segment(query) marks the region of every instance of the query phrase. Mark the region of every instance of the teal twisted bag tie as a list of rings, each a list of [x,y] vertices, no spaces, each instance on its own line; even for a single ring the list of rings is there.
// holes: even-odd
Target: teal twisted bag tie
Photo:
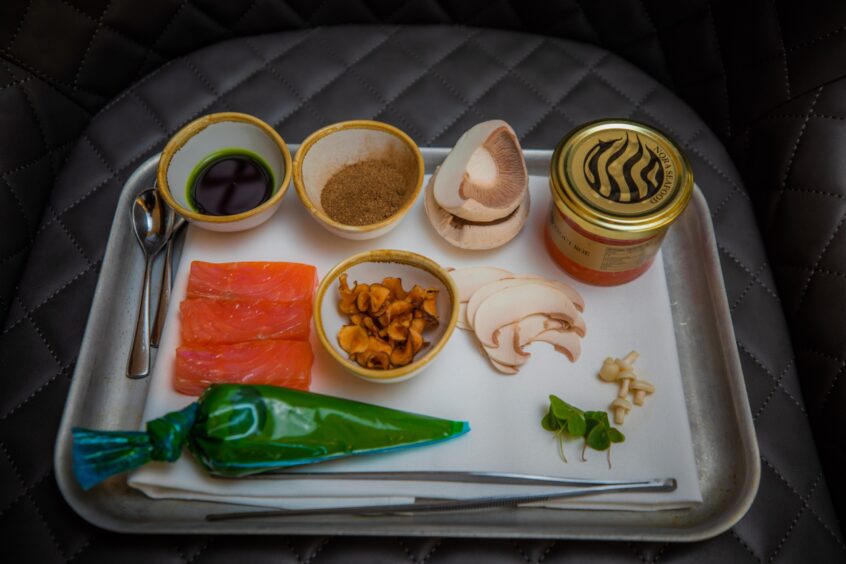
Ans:
[[[131,470],[141,466],[152,460],[172,462],[179,458],[197,416],[198,404],[193,403],[184,409],[147,422],[146,431],[100,431],[78,428],[72,429],[73,441],[72,455],[74,473],[83,490],[88,490],[113,475]]]

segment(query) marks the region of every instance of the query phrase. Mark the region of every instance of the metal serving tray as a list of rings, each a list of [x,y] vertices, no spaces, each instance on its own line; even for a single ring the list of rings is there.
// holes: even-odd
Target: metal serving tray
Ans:
[[[327,534],[358,535],[601,539],[669,541],[693,541],[711,537],[729,528],[743,516],[756,496],[760,475],[759,455],[707,203],[697,188],[688,210],[670,231],[662,247],[703,504],[691,509],[643,512],[525,508],[477,512],[404,515],[311,517],[240,521],[206,522],[206,514],[231,511],[233,506],[216,503],[150,499],[127,486],[125,478],[112,479],[87,493],[81,490],[72,474],[70,429],[75,426],[102,429],[139,429],[150,380],[130,380],[124,376],[128,347],[133,333],[143,266],[129,220],[130,203],[136,194],[153,183],[159,157],[153,157],[140,166],[125,184],[117,209],[57,442],[54,462],[59,486],[68,503],[85,519],[108,530],[137,533]],[[551,151],[525,151],[530,175],[547,176]],[[428,174],[446,157],[448,149],[422,149]]]

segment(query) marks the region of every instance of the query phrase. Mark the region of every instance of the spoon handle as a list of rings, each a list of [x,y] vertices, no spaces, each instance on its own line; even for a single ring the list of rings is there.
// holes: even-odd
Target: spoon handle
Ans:
[[[149,344],[150,332],[150,293],[152,256],[146,258],[140,307],[130,357],[127,369],[127,377],[135,379],[145,377],[149,374],[150,362],[150,348]]]
[[[172,264],[173,242],[174,237],[171,237],[167,243],[162,274],[161,286],[157,308],[150,340],[151,346],[157,348],[160,342],[171,296],[172,278]]]

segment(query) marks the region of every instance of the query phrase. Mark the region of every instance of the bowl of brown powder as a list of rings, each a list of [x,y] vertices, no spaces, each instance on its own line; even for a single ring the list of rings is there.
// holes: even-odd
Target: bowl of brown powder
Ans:
[[[411,138],[399,129],[381,122],[365,120],[355,120],[330,125],[313,133],[301,144],[294,160],[293,169],[294,182],[299,198],[318,223],[331,232],[344,238],[361,240],[379,237],[393,229],[411,208],[421,189],[424,173],[424,165],[421,152]]]

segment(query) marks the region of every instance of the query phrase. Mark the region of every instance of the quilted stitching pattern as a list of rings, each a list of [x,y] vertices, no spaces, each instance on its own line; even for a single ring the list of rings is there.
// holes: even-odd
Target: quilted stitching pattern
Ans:
[[[830,57],[832,51],[846,51],[846,10],[838,0],[818,0],[814,10],[806,11],[802,4],[765,0],[738,3],[727,0],[694,0],[682,3],[663,0],[599,1],[585,3],[575,0],[508,2],[445,0],[404,0],[397,2],[330,0],[307,2],[300,0],[157,0],[145,2],[143,11],[131,0],[11,0],[3,4],[0,20],[0,51],[6,67],[15,66],[25,78],[10,78],[8,84],[17,92],[19,83],[37,77],[53,91],[47,97],[69,100],[88,111],[94,111],[120,91],[171,58],[227,38],[279,30],[346,23],[455,24],[525,30],[597,43],[627,58],[678,92],[725,138],[768,109],[846,72],[846,58]],[[10,308],[14,288],[32,241],[30,225],[20,225],[16,239],[0,249],[0,316]],[[41,120],[61,129],[69,139],[79,134],[84,125],[62,113],[53,113],[54,120]],[[32,169],[45,175],[28,190],[43,202],[52,187],[50,168],[38,164]],[[17,198],[13,190],[0,195],[4,204]],[[36,138],[28,138],[30,148],[40,155]],[[13,159],[14,167],[25,160]]]
[[[795,99],[750,126],[746,132],[744,149],[757,180],[752,186],[756,198],[768,213],[762,217],[762,234],[772,241],[771,263],[780,281],[780,293],[784,300],[784,309],[791,324],[806,329],[792,333],[799,365],[803,367],[802,391],[816,435],[822,458],[830,469],[846,463],[846,417],[839,408],[846,399],[846,379],[843,374],[846,363],[846,330],[840,321],[845,312],[842,299],[835,299],[846,287],[846,231],[842,228],[846,218],[846,168],[841,158],[826,158],[820,153],[831,140],[846,141],[846,79],[841,79]],[[781,166],[761,166],[766,150],[783,157]],[[846,490],[842,481],[832,480],[834,494],[843,500]]]
[[[417,562],[465,559],[511,562],[567,561],[601,557],[633,561],[736,560],[791,561],[811,546],[819,561],[842,559],[846,554],[809,433],[784,320],[747,197],[736,170],[712,132],[670,92],[614,55],[586,45],[528,35],[443,27],[366,27],[315,29],[230,42],[171,62],[113,100],[98,114],[71,153],[50,198],[0,340],[0,362],[29,377],[3,381],[0,405],[0,476],[0,520],[13,543],[26,543],[38,561],[126,559],[130,557],[181,562],[224,560],[247,549],[258,558],[324,562],[379,558]],[[416,539],[139,538],[116,535],[90,527],[68,509],[55,489],[50,455],[62,405],[120,187],[136,165],[155,152],[178,127],[199,114],[222,110],[249,111],[275,125],[289,141],[297,141],[319,126],[341,118],[377,116],[408,130],[422,144],[451,144],[470,123],[496,116],[510,120],[526,147],[549,147],[575,123],[610,115],[649,121],[673,135],[685,148],[709,200],[723,258],[724,272],[761,448],[763,472],[760,494],[748,515],[733,530],[710,541],[693,545],[644,545]]]

